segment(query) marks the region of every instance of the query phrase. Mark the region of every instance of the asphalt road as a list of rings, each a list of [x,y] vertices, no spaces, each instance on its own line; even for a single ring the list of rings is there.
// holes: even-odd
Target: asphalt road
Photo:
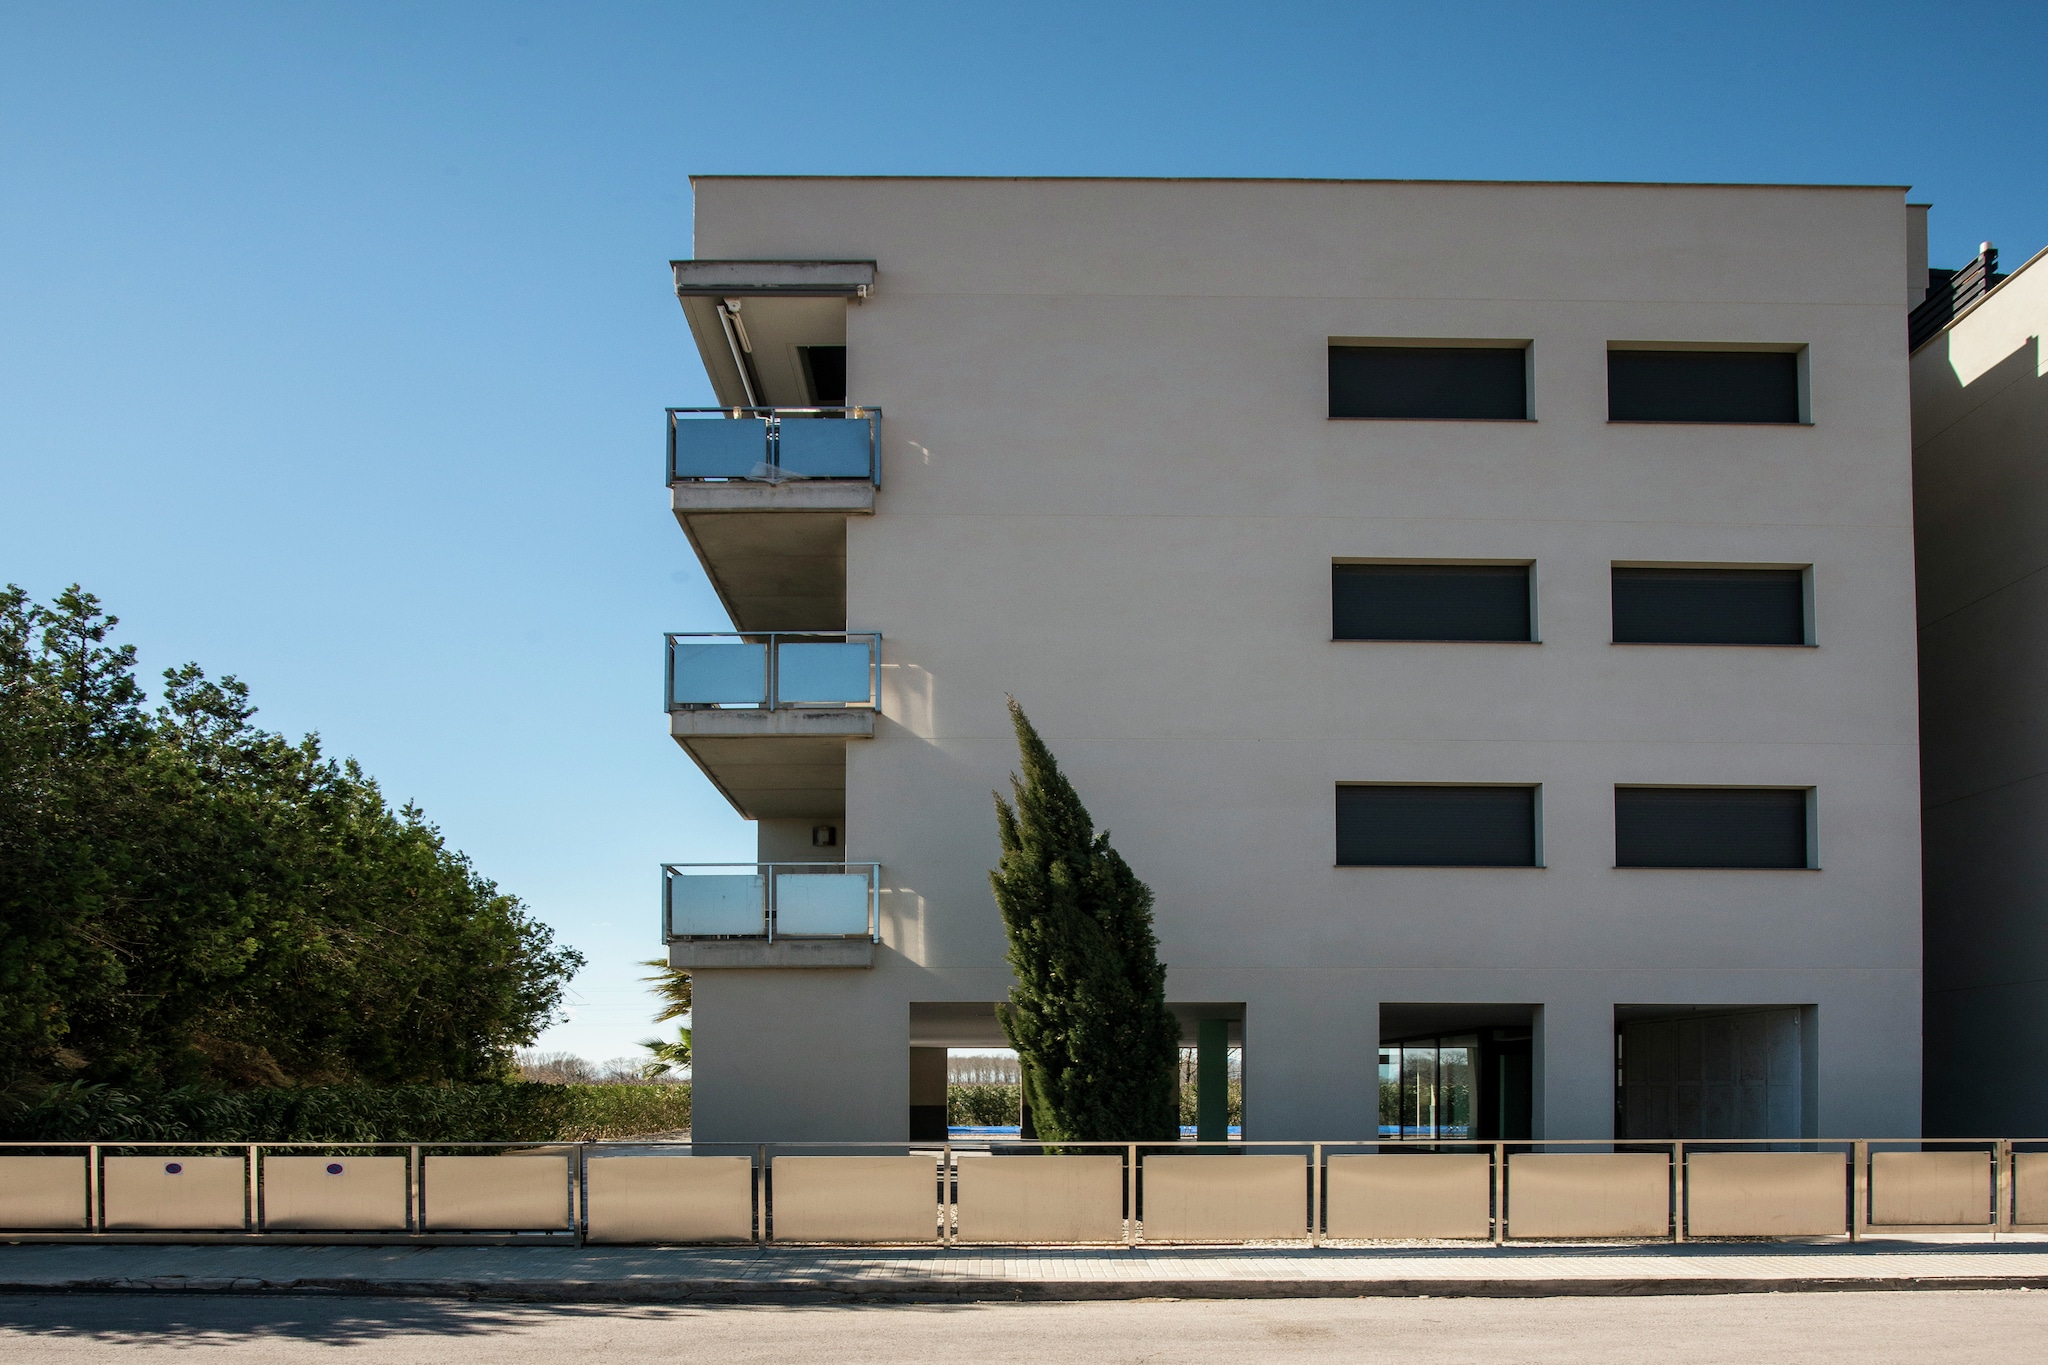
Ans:
[[[65,1295],[0,1297],[0,1361],[60,1365],[161,1360],[395,1365],[445,1361],[686,1365],[944,1363],[948,1365],[1171,1365],[1176,1362],[1381,1362],[1492,1365],[1703,1362],[1749,1365],[2039,1359],[2048,1339],[2048,1291],[2006,1291],[1524,1299],[1411,1299],[1135,1302],[940,1306],[537,1306],[441,1301],[177,1295]]]

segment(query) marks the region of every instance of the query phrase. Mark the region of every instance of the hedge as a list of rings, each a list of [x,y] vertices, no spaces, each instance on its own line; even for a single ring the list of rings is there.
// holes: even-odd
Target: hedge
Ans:
[[[317,1142],[335,1143],[509,1141],[587,1141],[686,1130],[690,1125],[690,1085],[567,1085],[514,1081],[502,1084],[378,1087],[355,1085],[291,1087],[228,1092],[192,1086],[141,1093],[88,1083],[62,1084],[0,1104],[0,1132],[10,1141]]]

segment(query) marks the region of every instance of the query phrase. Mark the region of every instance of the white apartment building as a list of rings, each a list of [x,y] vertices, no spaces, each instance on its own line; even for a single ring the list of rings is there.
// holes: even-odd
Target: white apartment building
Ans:
[[[1020,701],[1117,847],[1152,888],[1170,999],[1189,1033],[1240,1045],[1248,1138],[1915,1135],[1921,1122],[1921,919],[1912,457],[1902,313],[1925,286],[1924,220],[1896,188],[1495,183],[699,177],[694,259],[675,263],[676,288],[722,410],[671,415],[672,507],[732,617],[732,636],[672,638],[668,682],[673,737],[759,830],[759,866],[668,869],[664,911],[672,961],[695,975],[695,1132],[701,1141],[905,1139],[943,1123],[943,1048],[1002,1046],[992,1009],[1011,984],[987,873],[998,855],[991,799],[1017,761],[1004,696]]]
[[[2036,1063],[2048,1041],[2048,761],[2048,458],[2048,266],[2038,254],[2008,277],[1995,274],[1996,253],[1989,250],[1962,271],[1937,273],[1911,363],[1920,593],[1926,920],[1927,1133],[1952,1136],[2048,1131],[2048,1077]]]

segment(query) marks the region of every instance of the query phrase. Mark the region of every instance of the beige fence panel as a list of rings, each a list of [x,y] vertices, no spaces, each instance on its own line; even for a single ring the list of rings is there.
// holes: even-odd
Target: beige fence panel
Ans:
[[[401,1231],[407,1228],[408,1161],[403,1157],[264,1156],[261,1162],[263,1228],[284,1231]]]
[[[958,1161],[958,1240],[972,1242],[1113,1242],[1123,1237],[1124,1158],[1115,1155],[1031,1156],[965,1156]]]
[[[1702,1237],[1791,1236],[1841,1235],[1847,1232],[1847,1157],[1841,1153],[1763,1153],[1691,1152],[1686,1160],[1687,1235]]]
[[[551,1155],[485,1156],[439,1156],[425,1158],[423,1176],[424,1227],[436,1231],[555,1231],[569,1228],[568,1158]]]
[[[2014,1225],[2019,1226],[2039,1226],[2048,1223],[2048,1153],[2020,1153],[2013,1156],[2013,1175],[2015,1187]]]
[[[753,1239],[753,1163],[750,1157],[658,1156],[609,1156],[589,1158],[585,1164],[587,1240],[594,1242],[627,1243],[746,1241]]]
[[[778,1241],[928,1241],[937,1239],[937,1163],[931,1156],[823,1157],[774,1157],[771,1168],[773,1237]]]
[[[1146,1156],[1140,1166],[1143,1234],[1146,1241],[1226,1242],[1307,1237],[1307,1161],[1298,1155],[1234,1155]]]
[[[1670,1230],[1670,1160],[1663,1154],[1604,1153],[1600,1154],[1517,1154],[1509,1158],[1507,1187],[1508,1231],[1514,1238],[1665,1236]]]
[[[1422,1153],[1331,1156],[1326,1163],[1327,1237],[1361,1239],[1437,1238],[1484,1239],[1491,1237],[1492,1163],[1490,1156]]]
[[[242,1230],[245,1226],[247,1164],[243,1157],[147,1157],[107,1157],[103,1164],[105,1226],[110,1229],[139,1230]]]
[[[76,1230],[88,1227],[86,1159],[82,1156],[0,1157],[0,1228],[23,1230]]]
[[[1909,1226],[1979,1226],[1991,1223],[1991,1155],[1987,1152],[1880,1152],[1870,1157],[1871,1203],[1870,1221],[1874,1225]]]

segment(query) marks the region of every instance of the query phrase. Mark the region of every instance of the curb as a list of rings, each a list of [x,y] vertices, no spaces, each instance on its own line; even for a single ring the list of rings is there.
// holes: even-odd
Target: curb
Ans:
[[[2048,1289],[2048,1276],[1815,1276],[1785,1277],[1671,1277],[1499,1279],[1219,1279],[1120,1281],[899,1280],[895,1281],[823,1280],[802,1283],[722,1280],[496,1281],[309,1278],[275,1281],[256,1278],[98,1278],[44,1283],[0,1282],[0,1294],[184,1294],[453,1299],[537,1303],[854,1304],[996,1302],[1082,1302],[1142,1299],[1250,1299],[1404,1297],[1444,1298],[1621,1297],[1782,1293],[1941,1291]]]

